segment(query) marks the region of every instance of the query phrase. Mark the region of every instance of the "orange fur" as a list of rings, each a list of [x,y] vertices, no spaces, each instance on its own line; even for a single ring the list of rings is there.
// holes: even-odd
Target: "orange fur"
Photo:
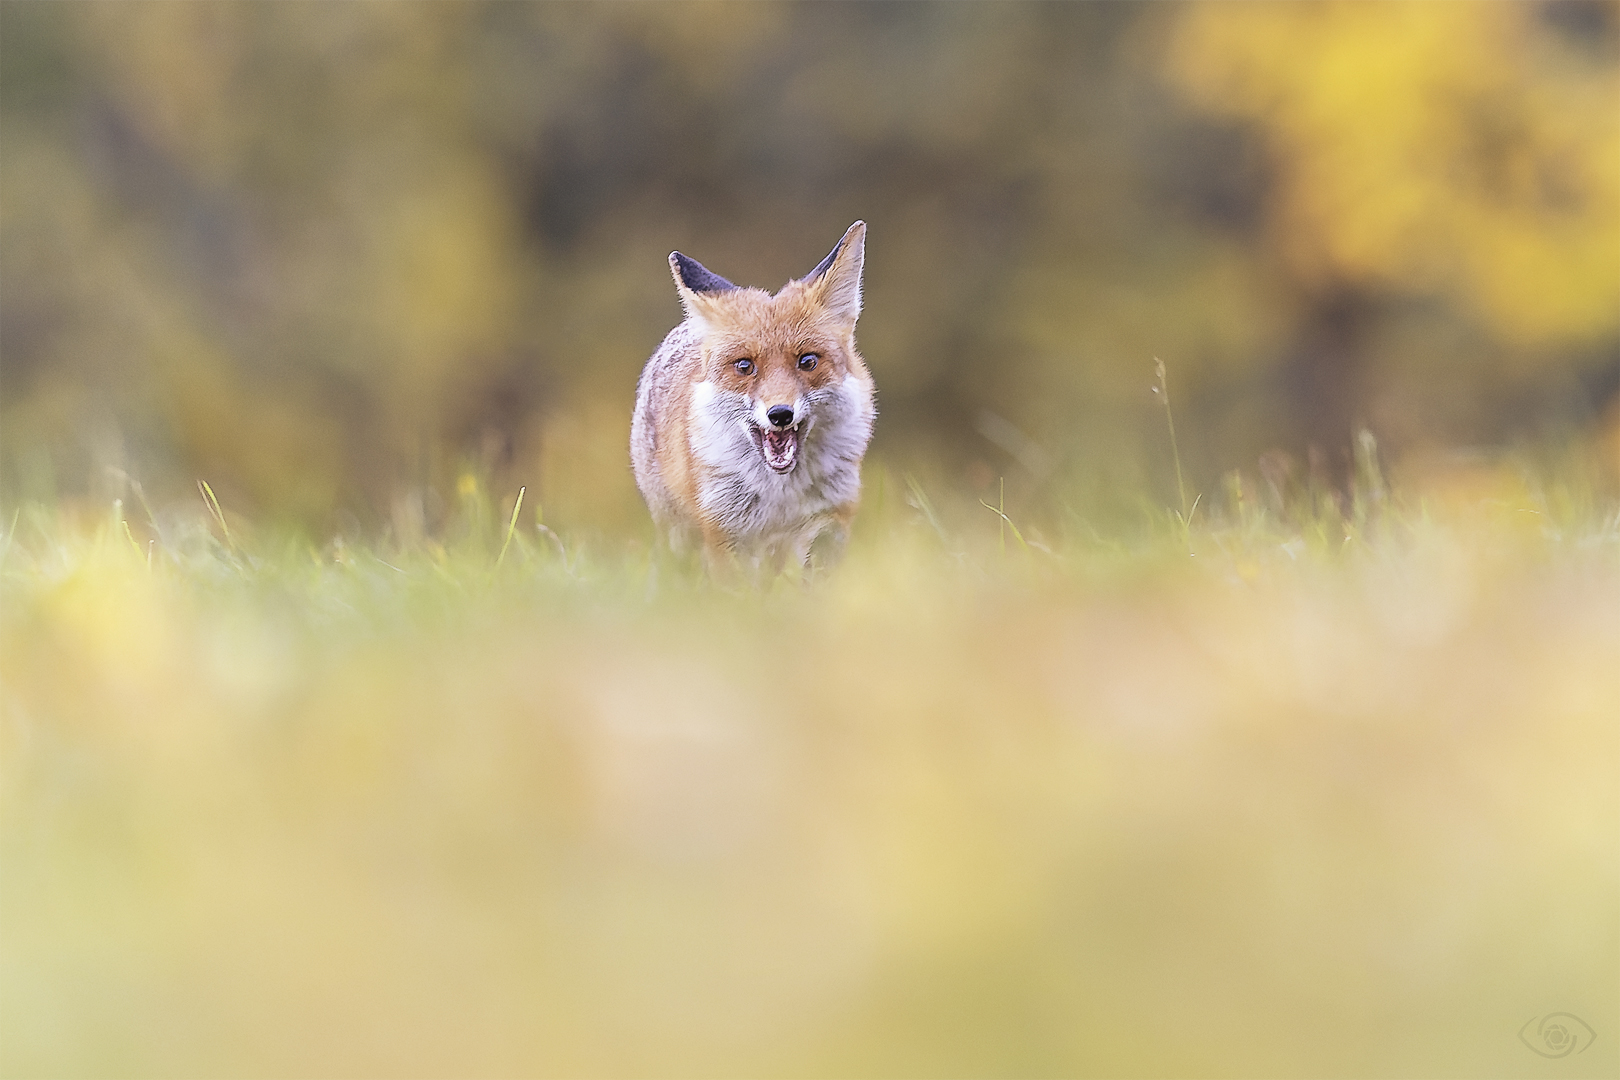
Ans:
[[[807,560],[811,544],[823,533],[845,534],[858,502],[860,465],[875,413],[871,377],[854,343],[866,227],[858,221],[818,269],[772,294],[759,289],[734,287],[678,253],[671,256],[672,271],[689,317],[668,336],[643,373],[632,431],[632,456],[639,484],[655,517],[678,549],[696,532],[712,558],[722,552]],[[792,425],[775,423],[773,409],[794,416]]]

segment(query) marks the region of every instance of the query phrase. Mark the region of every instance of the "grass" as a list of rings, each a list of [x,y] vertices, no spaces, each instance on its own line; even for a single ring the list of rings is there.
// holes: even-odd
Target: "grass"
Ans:
[[[1612,1075],[1620,1042],[1620,793],[1620,517],[1583,482],[1527,480],[1508,471],[1439,487],[1389,483],[1363,443],[1353,492],[1341,497],[1275,470],[1266,484],[1235,475],[1197,514],[1156,511],[1135,528],[1102,528],[1071,514],[1039,530],[1006,508],[885,476],[843,566],[811,582],[717,589],[625,542],[584,542],[467,477],[460,514],[434,537],[313,542],[237,519],[207,488],[195,510],[16,506],[0,551],[0,1071],[12,1076],[959,1075]],[[1547,1061],[1517,1038],[1529,1018],[1575,1012],[1599,1034],[1581,1058]]]

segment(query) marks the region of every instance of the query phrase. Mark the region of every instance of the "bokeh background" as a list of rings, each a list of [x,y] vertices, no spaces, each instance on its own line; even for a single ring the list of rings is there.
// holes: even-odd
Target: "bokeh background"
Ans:
[[[1276,448],[1342,479],[1354,428],[1368,426],[1395,460],[1613,431],[1620,361],[1620,8],[1611,3],[1144,4],[234,3],[6,3],[0,10],[0,499],[107,497],[127,473],[157,497],[193,498],[201,476],[234,511],[314,526],[396,524],[407,496],[433,526],[469,468],[506,490],[525,484],[552,522],[577,529],[645,529],[624,451],[634,384],[644,360],[680,314],[664,258],[677,247],[733,280],[773,287],[808,270],[857,216],[870,222],[867,307],[859,335],[882,395],[875,458],[982,494],[1005,481],[1009,505],[1108,505],[1174,494],[1161,414],[1150,392],[1154,356],[1168,364],[1188,480],[1198,491]]]
[[[1620,1077],[1620,7],[1613,3],[1018,4],[0,3],[0,1077],[754,1076]],[[664,260],[677,247],[733,280],[772,287],[807,271],[856,217],[870,222],[863,344],[882,409],[848,558],[815,581],[715,585],[656,554],[626,445],[635,378],[680,311]],[[1174,461],[1154,361],[1165,362],[1181,453]],[[1596,1040],[1542,1037],[1571,1016]]]

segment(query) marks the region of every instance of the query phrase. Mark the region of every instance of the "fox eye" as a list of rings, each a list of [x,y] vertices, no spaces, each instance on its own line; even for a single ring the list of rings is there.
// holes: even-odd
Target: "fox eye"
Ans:
[[[817,354],[811,353],[806,353],[798,356],[798,366],[800,370],[807,371],[813,370],[817,365],[819,358]]]
[[[748,358],[743,358],[735,361],[733,366],[738,373],[744,376],[748,376],[754,373],[755,367],[754,362]]]

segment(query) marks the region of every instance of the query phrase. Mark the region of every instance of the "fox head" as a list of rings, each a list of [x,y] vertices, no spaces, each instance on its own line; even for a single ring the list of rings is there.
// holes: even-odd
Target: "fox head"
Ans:
[[[668,257],[679,295],[701,342],[702,388],[715,407],[745,430],[769,468],[779,474],[793,471],[802,442],[814,427],[842,413],[854,382],[866,385],[869,378],[854,343],[854,330],[860,311],[866,223],[857,220],[834,248],[807,276],[790,282],[773,295],[761,289],[737,286],[676,251]]]

